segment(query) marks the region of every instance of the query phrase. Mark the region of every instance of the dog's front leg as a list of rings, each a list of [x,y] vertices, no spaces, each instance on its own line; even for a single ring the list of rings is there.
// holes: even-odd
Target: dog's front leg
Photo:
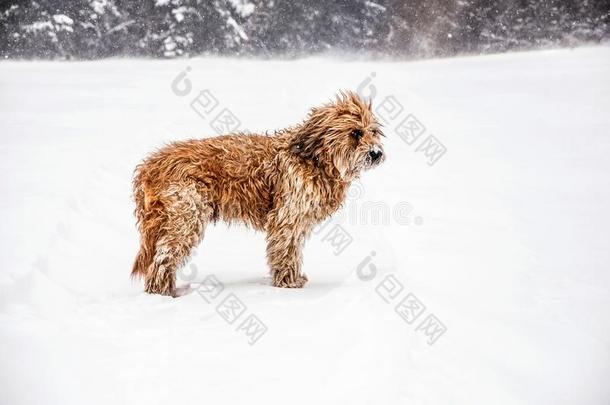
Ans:
[[[306,231],[294,226],[294,224],[287,224],[283,225],[276,222],[270,222],[267,227],[267,258],[273,279],[273,285],[277,287],[290,288],[302,288],[308,280],[306,276],[301,273],[302,257],[302,251],[306,235]]]

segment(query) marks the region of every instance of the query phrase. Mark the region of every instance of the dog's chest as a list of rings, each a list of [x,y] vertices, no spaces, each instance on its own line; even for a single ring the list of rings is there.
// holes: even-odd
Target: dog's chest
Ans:
[[[322,221],[335,212],[340,208],[344,200],[346,192],[345,185],[332,183],[324,180],[315,178],[297,185],[295,189],[295,195],[293,200],[298,206],[297,210],[314,221]]]

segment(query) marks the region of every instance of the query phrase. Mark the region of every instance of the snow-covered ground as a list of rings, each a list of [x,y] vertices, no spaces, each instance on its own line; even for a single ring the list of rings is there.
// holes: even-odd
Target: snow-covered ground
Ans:
[[[610,47],[585,48],[403,63],[309,59],[300,61],[247,61],[212,59],[161,61],[124,60],[80,63],[0,62],[0,261],[0,404],[183,404],[190,403],[341,404],[610,404],[610,106]],[[138,244],[130,185],[132,169],[145,154],[169,140],[215,135],[212,119],[226,107],[250,130],[278,129],[301,120],[310,106],[326,101],[340,88],[358,88],[366,95],[372,94],[387,119],[386,164],[364,175],[354,187],[343,212],[311,238],[306,248],[304,269],[311,281],[304,290],[285,290],[269,287],[262,235],[240,228],[211,227],[193,260],[180,277],[182,285],[191,282],[192,291],[177,299],[143,294],[142,284],[128,278]],[[425,132],[409,146],[395,129],[410,113],[425,126]],[[232,324],[220,316],[236,298],[246,308]],[[213,274],[225,288],[215,299],[201,282]],[[200,116],[189,105],[195,99],[200,112],[209,93],[218,101],[211,113]],[[425,148],[431,134],[447,148],[442,157]],[[252,314],[265,324],[265,331],[240,327]]]

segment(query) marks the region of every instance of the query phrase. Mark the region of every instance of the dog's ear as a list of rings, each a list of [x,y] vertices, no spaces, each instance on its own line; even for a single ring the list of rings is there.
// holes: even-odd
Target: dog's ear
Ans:
[[[317,160],[318,154],[323,144],[323,136],[328,130],[333,118],[336,116],[336,108],[332,105],[326,105],[318,108],[312,108],[307,118],[296,131],[291,142],[291,148],[292,152],[306,159]]]
[[[362,116],[372,112],[372,101],[370,98],[366,99],[362,97],[356,92],[349,90],[341,90],[336,96],[335,104],[340,108],[344,109],[348,113],[358,116]]]

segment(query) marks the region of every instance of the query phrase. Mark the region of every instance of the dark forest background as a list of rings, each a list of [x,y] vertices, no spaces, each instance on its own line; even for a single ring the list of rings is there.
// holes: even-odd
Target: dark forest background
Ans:
[[[368,56],[387,55],[409,58],[453,55],[461,53],[500,52],[509,50],[556,46],[569,46],[589,42],[600,42],[610,38],[610,0],[569,0],[565,1],[511,0],[497,2],[486,0],[432,1],[362,0],[345,1],[225,0],[0,0],[0,57],[7,58],[85,59],[123,56],[168,58],[211,54],[218,55],[272,57],[277,56],[292,57],[321,52],[357,52]]]

